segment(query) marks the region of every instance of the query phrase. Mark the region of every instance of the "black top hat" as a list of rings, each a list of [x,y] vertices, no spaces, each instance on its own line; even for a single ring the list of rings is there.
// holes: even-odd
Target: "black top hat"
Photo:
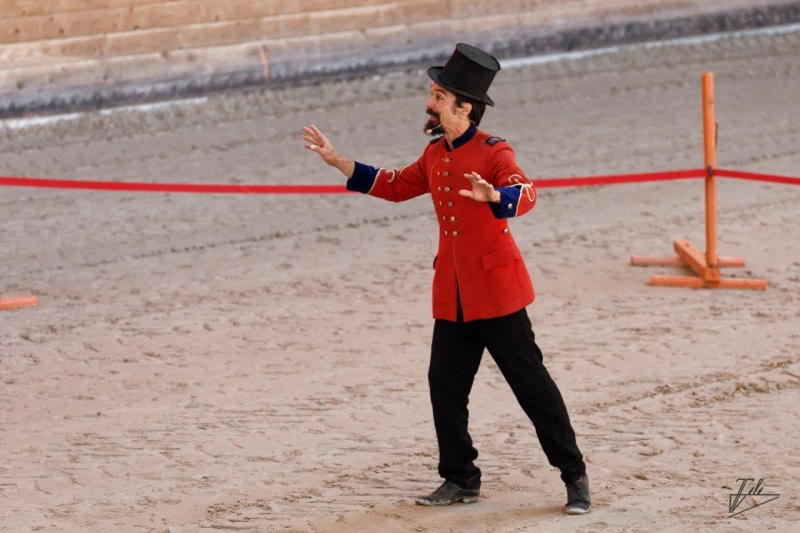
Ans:
[[[428,75],[433,81],[451,91],[471,98],[494,107],[492,99],[486,94],[496,74],[500,69],[500,64],[493,56],[471,45],[459,43],[444,67],[432,67],[427,70]]]

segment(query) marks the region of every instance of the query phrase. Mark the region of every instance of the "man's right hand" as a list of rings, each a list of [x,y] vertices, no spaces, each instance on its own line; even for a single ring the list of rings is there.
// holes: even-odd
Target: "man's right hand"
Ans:
[[[317,127],[312,124],[306,127],[302,127],[305,134],[300,137],[310,144],[302,145],[306,148],[319,154],[322,159],[329,165],[338,168],[348,178],[352,176],[355,166],[353,161],[340,156],[329,140],[327,139]]]

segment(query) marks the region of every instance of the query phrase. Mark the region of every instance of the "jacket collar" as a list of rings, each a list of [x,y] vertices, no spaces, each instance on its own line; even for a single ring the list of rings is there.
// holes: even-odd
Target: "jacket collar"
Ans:
[[[446,140],[444,144],[447,151],[458,148],[471,140],[477,132],[477,128],[474,124],[470,124],[470,126],[466,132],[452,142],[454,147],[450,148]]]

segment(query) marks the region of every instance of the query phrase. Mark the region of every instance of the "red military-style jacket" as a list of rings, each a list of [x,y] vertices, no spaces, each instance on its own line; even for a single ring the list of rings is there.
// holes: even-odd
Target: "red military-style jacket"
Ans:
[[[489,136],[473,126],[455,142],[451,150],[443,137],[433,140],[415,163],[400,169],[375,169],[357,162],[355,171],[348,183],[348,188],[398,203],[430,192],[439,225],[439,246],[434,264],[433,295],[433,317],[439,319],[457,321],[457,299],[460,298],[464,321],[500,317],[517,311],[534,301],[534,292],[530,276],[508,226],[508,218],[522,215],[534,207],[536,194],[531,182],[517,165],[512,148],[501,139]],[[475,171],[501,193],[501,205],[476,201],[459,194],[459,190],[472,190],[472,185],[464,175]]]

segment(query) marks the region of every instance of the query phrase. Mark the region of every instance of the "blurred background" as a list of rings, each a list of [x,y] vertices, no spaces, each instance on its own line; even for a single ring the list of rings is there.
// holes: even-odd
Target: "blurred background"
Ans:
[[[0,7],[0,117],[112,105],[127,102],[154,100],[246,85],[266,85],[403,68],[447,59],[455,42],[469,41],[491,51],[500,59],[548,52],[581,49],[654,39],[661,39],[748,28],[800,21],[800,3],[761,0],[506,0],[498,2],[462,0],[2,0]]]

